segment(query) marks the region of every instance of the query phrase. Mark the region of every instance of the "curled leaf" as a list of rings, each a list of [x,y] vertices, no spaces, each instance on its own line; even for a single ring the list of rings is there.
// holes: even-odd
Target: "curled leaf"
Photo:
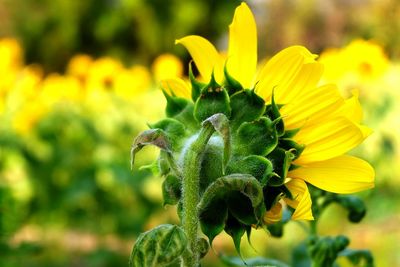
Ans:
[[[179,227],[175,225],[163,224],[144,233],[140,234],[133,248],[130,256],[129,265],[131,267],[150,267],[167,266],[172,263],[177,262],[186,249],[187,247],[187,239],[183,230]]]

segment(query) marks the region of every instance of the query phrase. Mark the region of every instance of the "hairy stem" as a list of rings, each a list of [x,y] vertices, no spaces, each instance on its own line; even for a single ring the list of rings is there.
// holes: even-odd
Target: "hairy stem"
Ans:
[[[198,233],[199,224],[198,211],[197,206],[199,202],[200,182],[200,169],[204,150],[210,138],[215,130],[211,124],[205,124],[201,130],[196,140],[191,144],[186,153],[183,165],[183,227],[189,243],[189,250],[183,257],[183,267],[199,267],[199,262]]]

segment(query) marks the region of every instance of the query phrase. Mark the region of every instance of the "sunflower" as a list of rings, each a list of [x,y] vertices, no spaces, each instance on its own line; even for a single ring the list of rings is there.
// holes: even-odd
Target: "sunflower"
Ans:
[[[251,11],[244,2],[235,11],[233,21],[229,28],[229,45],[227,54],[219,53],[209,41],[202,37],[193,35],[185,37],[176,41],[188,50],[203,80],[208,80],[213,76],[217,82],[224,83],[224,69],[244,88],[251,89],[266,102],[275,101],[280,108],[279,111],[285,127],[285,131],[293,133],[291,137],[296,143],[303,145],[304,149],[298,157],[294,159],[285,179],[285,186],[290,192],[292,196],[283,198],[288,205],[295,209],[291,219],[298,220],[303,219],[312,221],[313,217],[311,210],[312,202],[308,188],[308,184],[329,192],[344,194],[353,193],[374,187],[374,169],[365,161],[359,158],[345,154],[358,145],[371,133],[370,129],[360,124],[362,117],[362,111],[357,95],[344,100],[335,84],[320,85],[319,81],[323,73],[323,65],[315,60],[317,56],[312,53],[302,46],[291,46],[281,51],[262,66],[257,67],[257,36],[255,20]],[[168,94],[189,99],[191,95],[190,86],[182,79],[175,78],[163,80],[162,85]],[[267,213],[266,217],[275,218],[276,214],[281,212],[281,205],[278,201]]]

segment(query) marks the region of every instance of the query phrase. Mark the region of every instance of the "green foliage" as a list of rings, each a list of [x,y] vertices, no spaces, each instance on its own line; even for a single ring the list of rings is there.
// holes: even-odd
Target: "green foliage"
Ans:
[[[165,224],[159,226],[140,235],[137,240],[132,250],[129,262],[129,267],[147,267],[168,266],[175,262],[179,262],[179,259],[186,249],[187,241],[185,234],[181,228],[174,225]]]

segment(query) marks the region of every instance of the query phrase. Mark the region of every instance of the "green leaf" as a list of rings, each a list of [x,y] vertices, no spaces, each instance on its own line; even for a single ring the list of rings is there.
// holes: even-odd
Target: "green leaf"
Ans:
[[[267,155],[274,150],[278,143],[278,138],[274,123],[270,119],[265,117],[261,117],[261,118],[255,121],[251,122],[246,122],[241,125],[237,131],[237,137],[235,143],[236,154],[241,155],[245,154],[266,156]]]
[[[131,267],[148,267],[167,266],[177,260],[187,248],[187,239],[185,234],[181,228],[177,226],[168,224],[163,224],[144,233],[140,234],[133,248],[130,256],[129,265]]]
[[[199,210],[200,225],[203,233],[207,235],[211,243],[215,236],[221,232],[225,227],[228,214],[228,205],[231,209],[232,205],[227,204],[228,199],[234,195],[242,195],[248,199],[250,204],[248,208],[250,212],[254,214],[258,221],[260,221],[263,214],[263,197],[262,188],[259,182],[255,178],[250,175],[240,174],[233,174],[224,177],[220,177],[207,188],[202,197],[198,206]]]
[[[273,170],[272,164],[269,160],[264,157],[255,155],[251,155],[241,159],[236,160],[230,162],[227,169],[227,173],[240,173],[249,174],[256,178],[263,185],[265,185]]]
[[[182,139],[185,135],[185,126],[179,121],[175,119],[170,118],[166,118],[150,126],[152,129],[156,128],[161,129],[166,133],[173,146],[174,150],[178,148],[178,145]]]
[[[288,267],[290,266],[281,261],[275,259],[271,259],[260,257],[242,260],[241,258],[237,257],[233,257],[224,255],[220,255],[220,258],[223,263],[227,266],[246,267]]]
[[[162,192],[164,201],[164,205],[169,204],[169,205],[173,205],[177,204],[181,197],[181,183],[180,179],[176,176],[171,174],[168,174],[162,185]]]
[[[210,83],[202,89],[201,93],[196,102],[194,109],[194,116],[198,122],[202,122],[213,115],[219,113],[221,113],[229,117],[231,113],[231,108],[229,102],[229,98],[228,94],[225,89],[215,82],[213,75]]]
[[[139,134],[134,141],[132,145],[131,152],[131,167],[133,167],[135,156],[137,152],[141,150],[144,146],[148,145],[152,145],[156,146],[162,150],[167,152],[167,153],[171,154],[171,144],[165,133],[160,129],[149,129],[151,130],[146,130]]]
[[[224,159],[223,170],[225,170],[225,168],[230,158],[231,152],[231,136],[230,132],[229,121],[227,117],[223,114],[221,113],[217,113],[219,114],[215,114],[208,118],[202,123],[203,127],[207,124],[211,124],[218,133],[220,134],[224,141]]]
[[[264,112],[266,107],[264,100],[260,97],[252,90],[245,89],[232,95],[230,99],[230,103],[232,111],[231,116],[231,120],[233,123],[233,128],[236,128],[244,122],[249,122],[258,119]]]

